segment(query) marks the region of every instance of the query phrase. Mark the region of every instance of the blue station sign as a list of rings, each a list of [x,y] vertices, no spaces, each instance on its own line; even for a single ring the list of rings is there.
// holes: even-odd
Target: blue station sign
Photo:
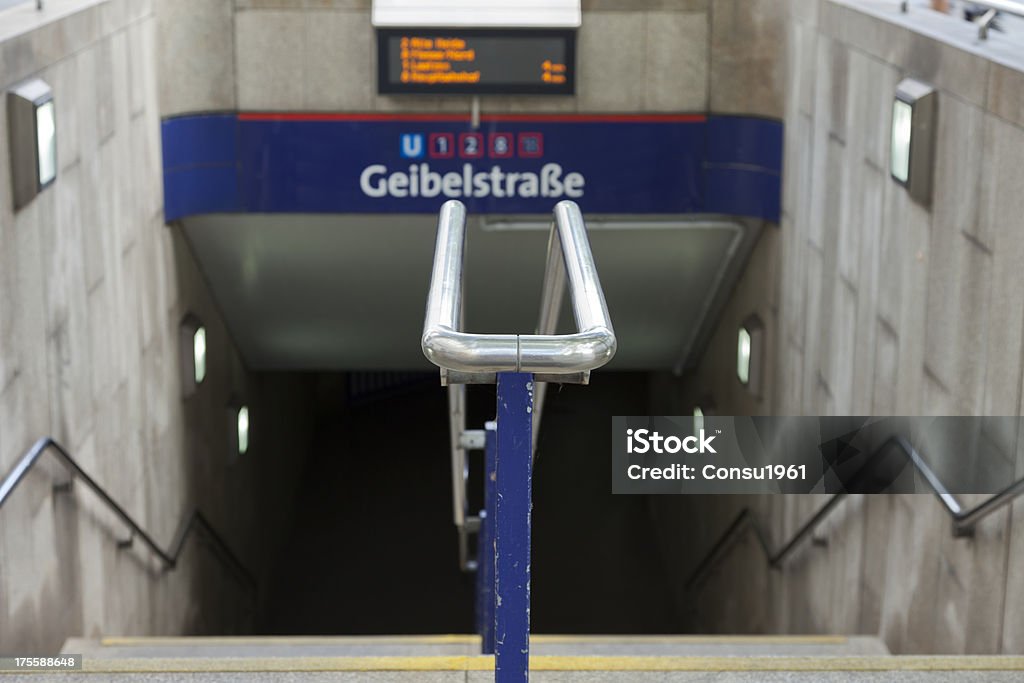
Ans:
[[[255,113],[188,115],[163,121],[165,216],[168,221],[199,213],[229,212],[290,213],[435,213],[446,199],[461,199],[473,214],[547,214],[560,199],[574,199],[586,213],[619,214],[727,213],[779,221],[783,126],[777,121],[748,117],[691,115],[485,115],[477,129],[462,115]]]

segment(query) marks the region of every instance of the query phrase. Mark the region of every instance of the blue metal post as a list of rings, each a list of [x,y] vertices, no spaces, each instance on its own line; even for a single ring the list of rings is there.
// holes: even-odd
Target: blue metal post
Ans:
[[[495,532],[495,627],[496,683],[522,683],[528,680],[529,656],[530,558],[532,461],[533,377],[531,373],[502,372],[497,374],[497,423]]]
[[[478,631],[482,638],[482,654],[494,654],[495,603],[494,590],[494,575],[495,567],[494,524],[496,516],[496,422],[489,421],[485,425],[484,509],[481,515],[481,525],[479,534],[477,579],[478,587],[477,597],[480,622]]]

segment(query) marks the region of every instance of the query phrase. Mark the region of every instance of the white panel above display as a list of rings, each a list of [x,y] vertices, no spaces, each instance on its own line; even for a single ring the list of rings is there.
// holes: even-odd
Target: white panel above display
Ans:
[[[581,0],[505,0],[501,2],[481,2],[477,0],[374,0],[372,7],[372,23],[374,27],[490,27],[517,28],[578,28],[581,23]]]

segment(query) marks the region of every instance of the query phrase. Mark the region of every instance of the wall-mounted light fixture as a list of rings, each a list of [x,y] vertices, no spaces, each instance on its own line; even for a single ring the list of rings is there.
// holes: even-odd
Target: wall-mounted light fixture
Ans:
[[[57,173],[55,112],[52,91],[49,85],[40,79],[31,79],[16,86],[7,93],[7,106],[13,199],[15,211],[25,206],[46,187],[53,183]]]
[[[194,374],[195,382],[198,384],[202,382],[206,375],[206,359],[207,355],[206,332],[205,327],[199,326],[193,335],[193,344]]]
[[[229,446],[228,459],[229,463],[237,461],[239,457],[243,456],[249,451],[251,444],[251,430],[252,426],[250,408],[245,404],[233,399],[228,405],[227,412],[227,426]]]
[[[192,396],[205,378],[207,373],[207,332],[198,317],[190,313],[185,316],[180,324],[179,343],[181,354],[182,382],[183,396]]]
[[[704,395],[700,400],[693,408],[693,433],[698,434],[700,430],[705,427],[705,417],[716,415],[713,398],[708,395]]]
[[[764,337],[764,327],[762,321],[755,313],[744,320],[738,331],[737,342],[737,376],[741,384],[745,385],[752,395],[760,396],[761,392]]]
[[[250,424],[249,411],[248,407],[243,405],[238,409],[236,422],[237,436],[237,450],[239,455],[243,455],[248,451],[249,445]]]
[[[908,77],[898,84],[893,105],[890,168],[892,178],[905,187],[914,200],[925,205],[930,205],[933,170],[933,155],[936,123],[937,93],[931,86]]]

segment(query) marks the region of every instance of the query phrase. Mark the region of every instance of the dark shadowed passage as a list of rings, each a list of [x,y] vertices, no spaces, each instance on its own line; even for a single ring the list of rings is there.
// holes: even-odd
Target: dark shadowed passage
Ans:
[[[432,376],[382,395],[355,400],[323,397],[315,442],[298,499],[293,528],[267,593],[261,631],[268,634],[473,633],[473,576],[458,570],[457,536],[452,524],[446,394]],[[551,387],[545,411],[534,478],[533,582],[532,631],[539,633],[659,633],[675,631],[670,602],[664,599],[667,577],[651,528],[646,497],[610,495],[610,416],[647,412],[647,377],[638,373],[595,373],[591,387]],[[469,388],[469,425],[476,426],[493,415],[494,387]],[[471,456],[470,505],[479,505],[481,459]]]

